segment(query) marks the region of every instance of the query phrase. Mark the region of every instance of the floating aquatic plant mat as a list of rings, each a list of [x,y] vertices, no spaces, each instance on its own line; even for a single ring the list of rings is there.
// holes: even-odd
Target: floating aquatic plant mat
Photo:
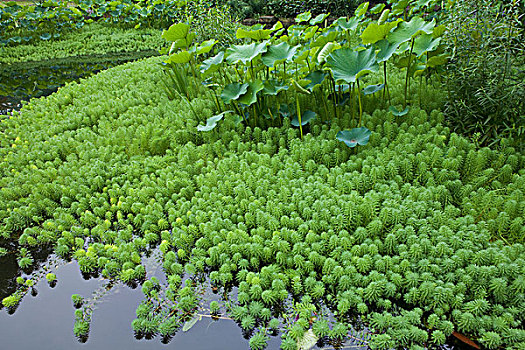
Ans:
[[[341,117],[328,124],[313,120],[301,140],[299,130],[284,118],[283,127],[249,128],[228,117],[208,133],[196,129],[215,113],[215,99],[202,87],[192,100],[166,97],[158,57],[111,68],[79,83],[71,83],[51,96],[32,101],[13,117],[0,123],[0,231],[4,239],[17,243],[18,265],[31,270],[33,249],[45,245],[66,260],[76,260],[82,272],[129,284],[140,284],[144,296],[131,327],[136,333],[169,337],[186,329],[198,310],[201,288],[214,288],[221,297],[209,302],[210,315],[233,318],[251,336],[250,347],[261,350],[274,329],[282,334],[282,349],[293,349],[326,339],[350,339],[353,324],[360,321],[372,334],[366,344],[377,348],[441,346],[454,331],[490,348],[523,348],[524,342],[525,250],[523,246],[525,198],[525,158],[511,148],[479,149],[443,125],[443,115],[437,110],[429,112],[413,107],[402,117],[368,104],[364,106],[363,125],[371,131],[367,145],[350,148],[335,138],[338,132],[349,126],[350,121]],[[165,279],[150,278],[143,258],[156,248]],[[90,310],[82,307],[76,313],[75,333],[81,337],[89,333]],[[24,285],[2,302],[9,309],[24,301]],[[393,73],[389,81],[392,91],[403,91],[404,77]]]

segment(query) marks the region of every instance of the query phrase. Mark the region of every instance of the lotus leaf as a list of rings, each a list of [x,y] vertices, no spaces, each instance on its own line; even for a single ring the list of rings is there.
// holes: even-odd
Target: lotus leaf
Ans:
[[[336,136],[337,140],[344,142],[347,146],[352,148],[358,145],[365,145],[368,143],[371,133],[371,131],[365,127],[361,127],[359,128],[355,128],[348,130],[339,131]]]
[[[407,22],[401,22],[396,29],[387,36],[388,41],[392,43],[396,43],[400,44],[404,42],[408,41],[414,38],[420,34],[432,34],[433,30],[435,26],[435,18],[430,22],[425,21],[419,17],[414,17],[411,21]]]
[[[191,60],[192,54],[187,51],[181,51],[174,54],[170,55],[166,62],[167,63],[171,63],[180,64],[187,63]]]
[[[238,98],[238,101],[243,104],[247,105],[251,105],[257,101],[257,93],[262,90],[264,89],[264,84],[261,80],[257,80],[247,84],[248,88],[246,92]]]
[[[434,51],[438,46],[440,42],[441,38],[434,38],[432,34],[424,34],[422,35],[417,37],[414,42],[413,53],[415,53],[417,57],[419,57],[424,54],[428,52]]]
[[[282,42],[279,44],[270,46],[267,51],[261,58],[262,62],[269,67],[274,67],[275,65],[283,62],[292,60],[297,50],[298,46],[291,47],[288,43]]]
[[[299,24],[303,22],[305,22],[309,21],[312,17],[312,15],[310,11],[309,11],[302,13],[298,15],[295,19],[295,22]]]
[[[224,102],[226,104],[230,103],[233,100],[237,100],[241,96],[247,92],[248,88],[249,85],[245,83],[245,84],[236,83],[232,83],[227,85],[224,89],[221,94],[221,98]]]
[[[369,6],[369,2],[363,2],[365,3],[361,3],[356,9],[354,13],[356,17],[361,17],[365,15],[367,11]]]
[[[207,122],[205,126],[200,125],[196,127],[198,131],[209,131],[215,128],[217,124],[218,121],[222,120],[225,114],[234,112],[230,110],[229,110],[216,115],[211,117],[207,119]]]
[[[303,126],[307,124],[316,117],[316,113],[310,110],[306,110],[301,116],[301,126]],[[295,114],[291,122],[291,125],[298,127],[299,127],[299,122],[297,114],[296,116]]]
[[[188,34],[190,26],[188,24],[184,23],[176,23],[178,24],[174,24],[167,29],[169,30],[164,30],[161,37],[168,41],[173,42],[177,40],[185,38]]]
[[[390,22],[385,23],[380,25],[374,22],[370,23],[360,36],[364,44],[372,44],[376,42],[384,39],[390,32],[394,28],[398,25],[401,20],[399,18],[398,20]]]
[[[283,83],[276,80],[268,80],[264,82],[264,88],[263,90],[265,95],[270,95],[274,96],[278,94],[279,92],[288,90],[289,86]]]
[[[403,116],[407,114],[409,110],[409,109],[408,105],[404,110],[400,111],[399,112],[395,106],[390,106],[389,108],[389,112],[390,112],[395,116]]]
[[[203,61],[200,67],[201,74],[202,73],[210,74],[217,71],[219,66],[221,65],[224,60],[224,56],[225,54],[223,50],[216,55]]]
[[[363,90],[363,94],[366,95],[370,95],[375,93],[383,89],[385,85],[386,84],[377,84],[375,85],[370,85],[364,88]]]
[[[310,25],[316,25],[321,23],[325,21],[325,20],[329,15],[329,13],[325,13],[327,14],[320,14],[318,15],[314,18],[309,21]]]
[[[356,30],[359,23],[359,22],[356,17],[351,17],[353,18],[348,19],[345,17],[341,17],[336,21],[336,25],[341,29],[345,30],[352,31]]]
[[[240,62],[244,64],[253,60],[259,55],[267,51],[267,41],[258,44],[254,43],[246,45],[235,45],[232,47],[227,49],[226,54],[226,61],[231,64],[236,64]]]
[[[376,54],[377,62],[380,63],[386,61],[391,58],[394,53],[397,49],[399,45],[400,44],[394,43],[390,43],[388,40],[384,39],[375,43],[375,48],[380,50]]]
[[[377,72],[379,68],[373,48],[360,51],[354,51],[348,48],[344,48],[332,52],[327,59],[327,65],[331,68],[335,81],[342,81],[348,83],[354,83],[356,80],[370,72]]]
[[[318,70],[319,71],[314,71],[310,73],[305,77],[305,79],[311,82],[305,86],[305,88],[311,91],[317,86],[322,84],[328,74],[322,71]]]
[[[323,64],[330,53],[331,53],[336,49],[342,47],[338,44],[333,42],[329,42],[324,45],[324,46],[319,52],[317,56],[317,61],[319,64]]]
[[[198,55],[205,54],[210,52],[214,46],[218,41],[214,39],[213,39],[202,42],[197,48],[196,51],[197,56]]]

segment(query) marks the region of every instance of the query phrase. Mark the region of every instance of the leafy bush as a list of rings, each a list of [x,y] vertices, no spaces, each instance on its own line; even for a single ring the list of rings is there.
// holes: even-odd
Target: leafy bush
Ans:
[[[309,0],[305,1],[297,0],[272,0],[267,1],[266,10],[267,14],[274,15],[278,17],[294,18],[297,15],[306,11],[310,11],[316,15],[322,13],[329,13],[333,16],[339,17],[340,16],[348,16],[353,14],[353,12],[358,5],[365,1],[359,0]]]
[[[445,112],[454,130],[474,138],[479,145],[493,145],[506,137],[514,138],[517,142],[525,136],[525,42],[524,22],[525,14],[523,2],[495,2],[486,0],[458,1],[452,8],[447,19],[448,34],[446,38],[452,52],[451,63],[448,68],[448,77],[446,81],[449,97]]]

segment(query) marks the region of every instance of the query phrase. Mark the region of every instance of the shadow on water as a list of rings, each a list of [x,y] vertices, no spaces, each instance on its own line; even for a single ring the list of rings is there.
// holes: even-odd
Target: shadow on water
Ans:
[[[158,55],[157,51],[151,50],[146,51],[127,53],[117,53],[102,55],[97,55],[81,56],[34,62],[24,62],[5,65],[7,64],[0,65],[0,114],[8,114],[10,111],[20,109],[22,101],[28,101],[32,98],[36,98],[49,95],[68,82],[77,81],[81,78],[86,78],[103,70],[131,61],[142,58]]]

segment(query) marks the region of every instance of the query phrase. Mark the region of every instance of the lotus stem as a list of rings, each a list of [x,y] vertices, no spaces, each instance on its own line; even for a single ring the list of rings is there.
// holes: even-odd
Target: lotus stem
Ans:
[[[359,80],[357,80],[357,90],[359,106],[359,125],[357,126],[361,127],[362,119],[362,106],[360,94],[360,89]]]
[[[404,104],[403,108],[406,108],[407,102],[408,84],[409,86],[410,70],[411,62],[413,49],[415,41],[413,38],[411,42],[411,47],[408,60],[407,70],[406,77],[404,95],[405,93]]]
[[[386,91],[388,98],[390,106],[391,104],[391,96],[389,90],[389,86],[387,82],[387,63],[388,62],[384,61],[384,81],[385,87],[383,91],[383,101],[385,98],[385,91]]]
[[[296,95],[297,115],[299,123],[300,135],[302,141],[303,139],[302,120],[301,116],[300,105],[300,104],[297,92],[296,91]]]

